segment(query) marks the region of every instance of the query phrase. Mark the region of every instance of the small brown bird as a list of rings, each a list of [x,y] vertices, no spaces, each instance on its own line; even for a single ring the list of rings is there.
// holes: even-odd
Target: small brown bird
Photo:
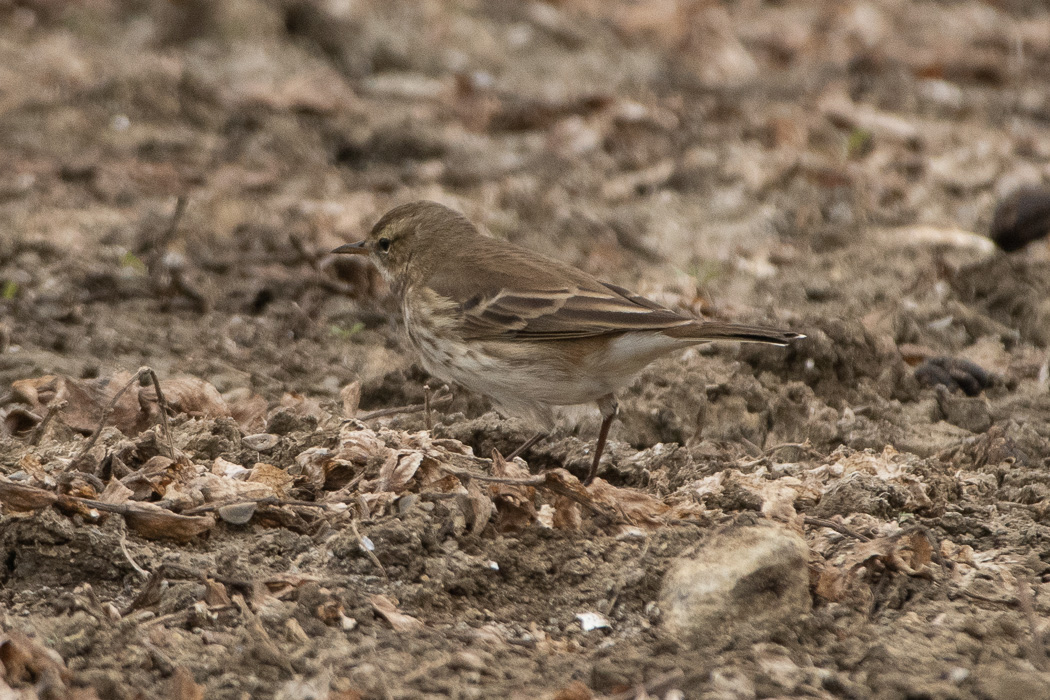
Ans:
[[[596,475],[610,426],[618,407],[614,394],[655,358],[696,344],[716,340],[750,341],[784,346],[801,334],[764,327],[706,321],[680,314],[618,286],[605,283],[580,270],[534,252],[481,234],[465,216],[437,203],[420,201],[393,208],[374,225],[366,240],[337,247],[333,253],[369,255],[399,297],[407,335],[429,374],[488,396],[502,413],[521,417],[549,430],[554,421],[553,406],[597,403],[603,419],[586,484]],[[531,445],[546,433],[542,431],[526,444]]]

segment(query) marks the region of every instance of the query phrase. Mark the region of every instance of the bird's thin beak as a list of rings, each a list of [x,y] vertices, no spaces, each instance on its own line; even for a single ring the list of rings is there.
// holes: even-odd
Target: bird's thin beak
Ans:
[[[331,251],[332,254],[338,254],[367,255],[369,251],[367,244],[367,239],[353,243],[344,244]]]

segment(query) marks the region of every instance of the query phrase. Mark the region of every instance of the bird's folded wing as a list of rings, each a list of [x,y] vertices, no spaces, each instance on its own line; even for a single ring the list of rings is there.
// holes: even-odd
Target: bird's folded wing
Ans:
[[[463,334],[466,339],[499,339],[516,338],[534,340],[548,340],[582,338],[632,331],[667,329],[691,324],[695,321],[613,285],[574,285],[545,289],[498,289],[488,294],[480,293],[460,302]]]

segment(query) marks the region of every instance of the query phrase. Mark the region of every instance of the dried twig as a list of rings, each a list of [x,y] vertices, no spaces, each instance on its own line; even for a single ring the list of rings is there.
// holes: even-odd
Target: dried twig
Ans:
[[[73,461],[75,463],[81,460],[96,443],[105,425],[107,419],[122,396],[136,381],[141,382],[148,377],[152,382],[157,395],[157,401],[160,408],[162,426],[165,432],[171,454],[171,459],[177,461],[169,424],[167,418],[168,405],[163,395],[158,377],[154,370],[147,366],[142,366],[135,374],[114,396],[103,411],[95,431]]]
[[[835,531],[843,535],[857,539],[863,542],[871,541],[871,537],[865,535],[834,521],[826,519],[809,516],[804,516],[804,521],[806,525],[818,527],[824,527]]]
[[[69,402],[64,401],[52,401],[47,407],[47,413],[34,430],[29,440],[29,446],[37,446],[45,433],[50,423],[56,414],[67,406]]]
[[[358,540],[361,549],[378,569],[385,579],[389,578],[382,564],[369,546],[368,548],[365,538],[361,534],[358,529],[355,521],[351,520],[350,525],[352,532]]]
[[[365,421],[388,416],[401,414],[418,413],[427,409],[427,405],[424,403],[404,406],[381,409],[364,414],[348,420],[356,420]],[[435,397],[430,400],[430,404],[431,408],[451,402],[455,395],[451,393]]]
[[[282,499],[270,496],[255,498],[242,498],[220,502],[211,503],[192,508],[181,512],[182,515],[193,516],[216,511],[231,506],[253,504],[265,506],[292,506],[325,509],[329,508],[334,504],[309,501]]]
[[[150,573],[137,564],[131,555],[127,547],[126,536],[126,525],[122,521],[120,528],[119,544],[125,557],[135,571],[145,580],[150,579]]]
[[[123,394],[142,376],[142,369],[140,369],[114,396],[108,405],[103,411],[96,429],[82,449],[73,460],[74,463],[79,462],[90,450],[95,444],[101,433],[110,414]]]
[[[173,461],[177,461],[172,435],[170,429],[167,415],[168,405],[162,391],[159,379],[155,371],[149,367],[144,367],[139,370],[140,377],[143,372],[147,373],[151,380],[157,396],[157,400],[160,410],[162,424],[168,443],[170,453],[170,457]]]

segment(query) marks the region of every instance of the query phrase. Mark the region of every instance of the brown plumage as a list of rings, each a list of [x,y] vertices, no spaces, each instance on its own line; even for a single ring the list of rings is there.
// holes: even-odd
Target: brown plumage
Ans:
[[[596,474],[609,426],[616,412],[615,392],[630,382],[637,373],[658,356],[702,342],[728,340],[786,345],[801,334],[772,328],[706,321],[676,312],[618,286],[604,283],[581,270],[517,246],[485,236],[462,215],[434,202],[416,202],[398,207],[381,217],[364,241],[339,247],[334,252],[370,255],[398,294],[407,333],[428,372],[445,381],[454,382],[490,397],[502,412],[527,418],[549,429],[553,421],[552,406],[597,402],[604,418],[588,481]]]

